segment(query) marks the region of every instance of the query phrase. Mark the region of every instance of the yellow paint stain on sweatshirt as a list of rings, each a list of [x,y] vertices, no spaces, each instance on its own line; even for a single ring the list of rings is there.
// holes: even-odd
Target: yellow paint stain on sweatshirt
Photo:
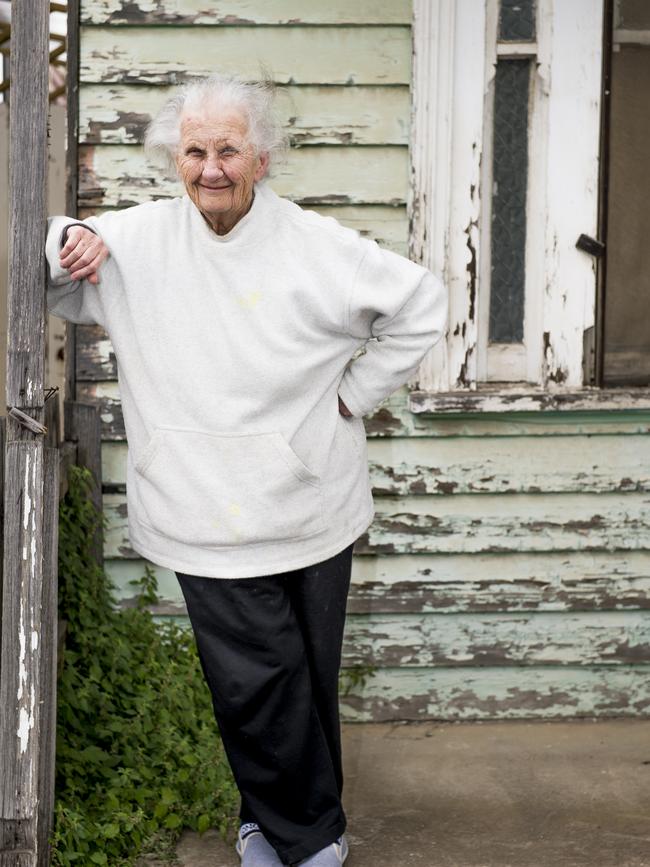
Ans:
[[[225,523],[221,520],[214,518],[210,521],[212,527],[223,531],[230,536],[230,542],[237,544],[241,541],[242,535],[239,528],[230,525],[230,520]],[[226,511],[232,516],[238,518],[242,516],[241,505],[238,503],[231,502],[227,507]]]
[[[262,292],[258,290],[255,291],[247,294],[247,295],[238,297],[238,302],[244,307],[250,309],[254,308],[262,297]]]

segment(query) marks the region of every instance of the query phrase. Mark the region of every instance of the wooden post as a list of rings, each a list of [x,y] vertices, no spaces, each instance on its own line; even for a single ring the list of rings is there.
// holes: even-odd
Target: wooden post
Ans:
[[[37,823],[37,867],[49,867],[51,861],[49,839],[53,818],[55,788],[57,665],[58,637],[58,522],[60,453],[58,448],[46,447],[44,453],[43,535],[43,574],[41,643],[46,652],[41,657],[42,707],[39,749],[39,793]],[[54,398],[50,401],[58,409],[58,402]]]
[[[100,410],[97,405],[78,402],[66,401],[64,405],[64,428],[66,432],[66,438],[77,443],[77,465],[90,468],[94,481],[91,493],[92,501],[97,510],[102,511],[102,478],[101,455],[101,425]],[[102,528],[98,526],[93,547],[95,558],[99,564],[103,566],[103,535]]]
[[[4,498],[3,493],[5,489],[4,476],[5,450],[6,424],[6,419],[4,416],[0,418],[0,551],[4,551]],[[2,625],[2,613],[1,609],[3,586],[3,567],[2,558],[0,555],[0,646],[1,648]],[[2,670],[1,665],[2,665],[1,652],[0,654],[0,679]]]
[[[53,649],[43,642],[43,551],[44,439],[8,413],[6,427],[4,514],[4,555],[0,695],[0,867],[37,867],[40,751],[43,704],[52,686],[42,657]],[[46,219],[49,5],[41,0],[22,0],[12,6],[10,137],[10,240],[9,255],[7,403],[40,425],[44,418],[45,308],[45,274],[44,251]]]
[[[80,0],[68,0],[66,54],[66,216],[77,217],[78,185],[78,137],[79,115],[79,32]],[[76,400],[76,325],[68,321],[65,325],[65,344],[64,353],[65,371],[64,400]],[[70,432],[65,428],[64,439],[70,439]]]

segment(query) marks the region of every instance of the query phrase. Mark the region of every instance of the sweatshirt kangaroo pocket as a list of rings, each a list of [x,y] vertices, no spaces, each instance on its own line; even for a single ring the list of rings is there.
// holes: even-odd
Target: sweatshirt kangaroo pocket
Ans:
[[[324,528],[320,479],[305,465],[280,432],[250,433],[218,433],[163,427],[158,427],[134,467],[137,495],[145,523],[157,533],[184,543],[210,547],[224,547],[286,540],[313,535]]]

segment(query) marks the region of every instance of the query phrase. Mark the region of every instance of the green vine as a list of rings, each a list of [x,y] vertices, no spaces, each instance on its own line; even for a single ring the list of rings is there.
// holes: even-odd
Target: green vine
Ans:
[[[55,824],[53,834],[52,865],[109,865],[129,867],[145,852],[171,858],[175,841],[184,825],[202,832],[212,826],[226,833],[235,827],[238,795],[214,722],[210,697],[201,672],[191,632],[172,623],[157,623],[146,607],[156,600],[156,578],[148,565],[142,578],[135,581],[138,602],[131,609],[118,609],[113,584],[92,558],[92,538],[101,519],[88,497],[92,477],[86,469],[71,468],[68,493],[60,505],[59,546],[60,619],[66,633],[59,666]]]
[[[377,670],[377,666],[372,664],[359,664],[341,669],[339,677],[339,694],[346,697],[359,688],[362,689],[370,678],[376,676]]]

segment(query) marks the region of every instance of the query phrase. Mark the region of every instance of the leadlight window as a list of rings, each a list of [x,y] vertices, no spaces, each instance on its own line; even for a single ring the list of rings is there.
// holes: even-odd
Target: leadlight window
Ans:
[[[532,0],[500,0],[498,15],[496,63],[493,96],[491,143],[491,167],[489,305],[487,328],[487,361],[486,380],[526,380],[525,318],[526,314],[526,258],[529,178],[529,141],[531,121],[532,84],[531,77],[536,54],[536,3]]]

